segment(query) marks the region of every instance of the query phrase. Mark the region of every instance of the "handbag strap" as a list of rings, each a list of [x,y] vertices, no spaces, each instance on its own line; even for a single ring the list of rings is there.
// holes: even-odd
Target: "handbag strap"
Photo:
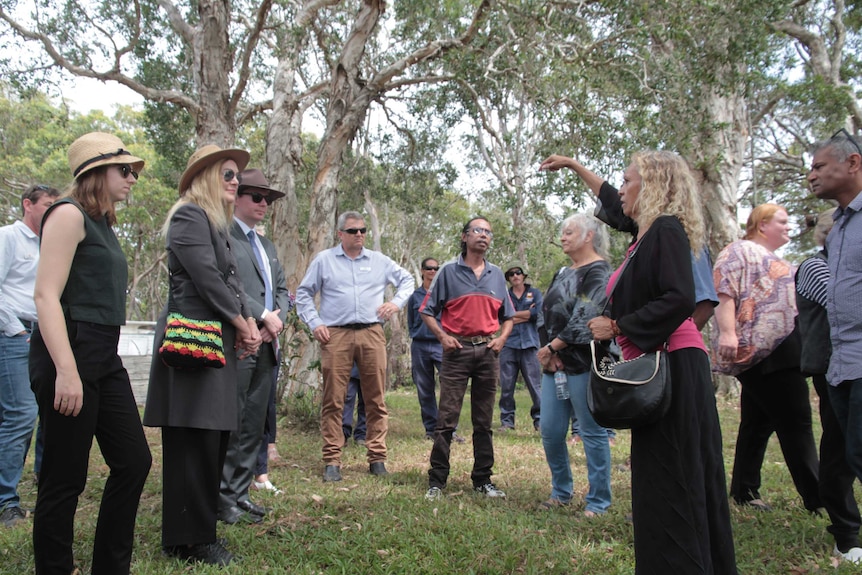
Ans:
[[[640,240],[634,246],[631,252],[627,256],[624,261],[620,271],[617,276],[616,280],[609,293],[605,303],[599,315],[600,316],[604,315],[615,291],[618,286],[623,275],[628,267],[630,262],[640,247]]]

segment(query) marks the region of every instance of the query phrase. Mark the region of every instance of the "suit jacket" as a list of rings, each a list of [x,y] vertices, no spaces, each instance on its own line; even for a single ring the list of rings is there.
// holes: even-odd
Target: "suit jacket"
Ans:
[[[231,239],[237,263],[237,273],[248,299],[248,303],[251,315],[259,321],[265,307],[265,287],[263,272],[260,268],[248,237],[244,233],[240,225],[234,221],[231,228]],[[271,274],[270,282],[273,289],[273,305],[275,309],[280,309],[279,318],[284,322],[292,305],[283,268],[278,260],[274,244],[267,238],[258,234],[260,240],[269,263]],[[268,349],[275,351],[273,344],[264,343],[261,350]]]
[[[180,207],[172,216],[167,235],[168,264],[171,275],[170,289],[173,306],[181,313],[196,319],[217,319],[222,321],[226,366],[220,369],[178,370],[166,366],[157,354],[163,340],[168,304],[157,322],[147,399],[143,419],[144,425],[158,427],[184,427],[214,430],[235,430],[238,422],[237,395],[237,358],[233,351],[236,331],[230,321],[238,315],[251,316],[242,285],[237,275],[237,263],[232,253],[228,232],[218,230],[211,225],[205,211],[192,203]]]

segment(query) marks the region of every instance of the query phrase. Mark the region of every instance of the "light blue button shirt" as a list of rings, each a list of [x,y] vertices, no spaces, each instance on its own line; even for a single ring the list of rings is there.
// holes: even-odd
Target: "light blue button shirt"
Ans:
[[[312,331],[321,325],[336,326],[354,323],[380,323],[376,310],[383,302],[386,285],[393,285],[397,291],[391,301],[401,309],[407,302],[415,287],[414,279],[409,272],[381,253],[363,248],[355,259],[349,258],[340,245],[320,252],[313,260],[296,292],[296,306],[299,316]],[[315,308],[314,296],[320,294],[319,311]]]
[[[827,310],[833,350],[827,374],[828,383],[836,386],[844,381],[862,378],[862,214],[862,191],[844,209],[838,208],[833,216],[835,224],[827,238],[828,265],[831,278],[827,286]]]
[[[19,220],[10,225],[0,228],[0,328],[5,335],[11,337],[23,331],[24,327],[17,318],[21,318],[30,321],[37,321],[36,310],[33,297],[36,273],[39,259],[39,238],[27,225]]]

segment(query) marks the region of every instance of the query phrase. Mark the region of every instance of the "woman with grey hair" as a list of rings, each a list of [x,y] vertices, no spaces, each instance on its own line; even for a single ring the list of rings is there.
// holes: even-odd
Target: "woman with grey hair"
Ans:
[[[564,253],[571,259],[571,265],[563,268],[555,275],[543,301],[544,326],[547,332],[548,343],[536,354],[543,368],[540,426],[544,448],[551,475],[551,497],[540,505],[542,509],[549,509],[570,504],[573,496],[573,480],[566,443],[566,437],[572,413],[577,416],[586,459],[589,488],[585,497],[585,517],[592,517],[605,513],[611,503],[610,474],[610,448],[606,429],[597,424],[588,409],[586,397],[590,368],[589,342],[593,339],[586,322],[600,314],[606,300],[605,292],[611,268],[605,259],[609,239],[604,227],[596,218],[585,214],[574,214],[563,222],[560,240]],[[569,394],[567,399],[559,399],[555,390],[554,373],[565,371]]]

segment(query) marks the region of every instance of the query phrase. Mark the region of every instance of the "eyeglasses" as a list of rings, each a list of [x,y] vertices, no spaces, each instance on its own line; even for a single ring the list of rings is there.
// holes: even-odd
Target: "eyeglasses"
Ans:
[[[862,155],[862,149],[859,144],[852,135],[843,128],[831,136],[830,140],[834,140],[839,139],[843,136],[845,138],[853,144],[859,154]]]
[[[343,232],[351,235],[355,235],[360,232],[363,236],[367,234],[367,227],[364,227],[360,228],[349,228],[341,230]]]
[[[510,271],[512,272],[508,272],[505,277],[508,278],[509,278],[516,275],[520,276],[524,275],[524,272],[522,271]]]
[[[265,201],[267,205],[270,205],[274,200],[269,197],[269,196],[254,192],[244,192],[238,194],[241,196],[249,196],[253,203],[258,204],[262,201]],[[225,181],[230,181],[229,179]]]
[[[483,235],[483,234],[490,238],[494,237],[493,236],[493,232],[491,230],[481,227],[474,227],[469,230],[474,234],[479,235]]]
[[[225,182],[231,182],[237,175],[237,173],[233,170],[228,169],[223,172],[223,178]]]
[[[426,266],[422,268],[425,271],[437,271],[439,270],[439,266]]]
[[[131,166],[127,164],[123,164],[117,166],[120,170],[123,178],[126,179],[131,174],[135,180],[138,180],[139,174],[131,168]]]

